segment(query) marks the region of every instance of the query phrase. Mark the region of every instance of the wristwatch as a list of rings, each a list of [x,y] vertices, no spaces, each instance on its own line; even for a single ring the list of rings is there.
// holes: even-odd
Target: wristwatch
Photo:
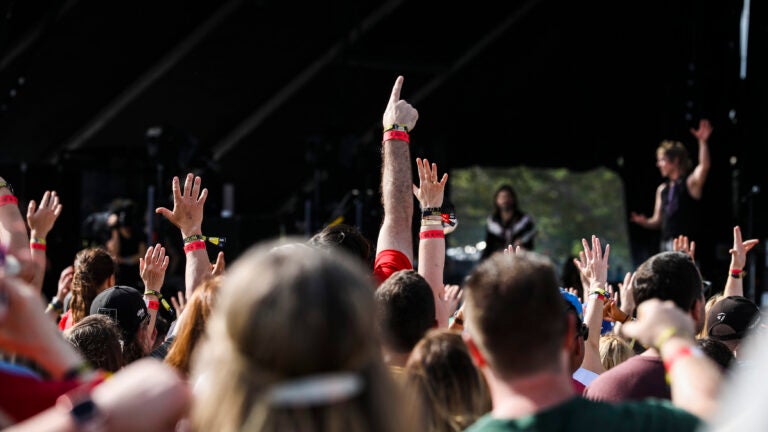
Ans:
[[[68,411],[76,424],[77,430],[87,432],[102,432],[107,430],[106,425],[106,418],[93,401],[90,396],[90,392],[74,390],[76,391],[63,394],[57,400],[56,405],[61,407]]]
[[[6,181],[0,181],[0,189],[4,188],[8,188],[10,192],[11,195],[15,195],[12,185]]]

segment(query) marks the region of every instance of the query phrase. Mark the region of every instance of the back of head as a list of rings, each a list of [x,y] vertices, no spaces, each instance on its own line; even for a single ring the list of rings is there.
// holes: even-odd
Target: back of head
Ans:
[[[702,297],[702,279],[699,271],[690,256],[683,252],[668,251],[655,254],[640,265],[634,275],[634,296],[637,305],[649,299],[671,300],[683,311],[690,312],[696,301]]]
[[[358,257],[367,264],[370,264],[372,247],[370,242],[356,226],[342,223],[327,226],[310,238],[307,242],[308,245],[325,250],[338,247],[353,255]]]
[[[99,247],[92,247],[80,250],[76,255],[73,268],[72,287],[72,299],[70,307],[72,311],[73,322],[77,322],[89,314],[91,303],[98,293],[98,288],[111,276],[115,274],[116,268],[115,262],[106,249]]]
[[[391,400],[395,387],[382,361],[372,317],[374,313],[373,281],[359,260],[342,251],[319,252],[302,244],[301,239],[283,239],[293,245],[276,247],[277,243],[269,242],[254,246],[234,262],[223,282],[201,344],[193,353],[192,376],[198,392],[192,418],[194,429],[227,431],[240,430],[280,431],[285,430],[329,431],[336,430],[393,430],[400,419]]]
[[[432,328],[436,326],[436,317],[434,297],[431,287],[424,277],[413,270],[401,270],[394,273],[377,288],[375,294],[378,326],[384,344],[388,349],[400,353],[409,353],[420,339]]]
[[[742,296],[728,296],[717,301],[709,310],[707,316],[707,331],[708,337],[721,341],[733,341],[742,339],[753,329],[757,327],[761,320],[761,316],[760,309],[754,301]]]
[[[599,344],[599,350],[601,362],[604,368],[608,370],[625,361],[635,355],[634,351],[630,344],[620,337],[612,333],[607,333],[601,336]]]
[[[497,252],[474,268],[465,282],[466,310],[466,329],[477,344],[494,372],[502,378],[512,378],[540,371],[561,369],[560,356],[567,324],[566,313],[555,270],[550,260],[544,256],[528,250],[512,254]]]
[[[72,344],[85,358],[93,367],[111,372],[117,372],[123,365],[122,347],[121,342],[122,337],[120,328],[116,322],[105,315],[95,314],[84,318],[62,333],[64,338]]]
[[[406,381],[409,396],[419,398],[425,423],[423,429],[435,432],[462,431],[491,409],[490,395],[483,376],[473,362],[460,333],[445,329],[433,329],[428,332],[413,349],[405,369]]]
[[[123,337],[123,357],[125,365],[146,355],[149,347],[145,346],[146,341],[142,340],[139,334],[142,327],[146,327],[149,323],[150,319],[147,308],[142,295],[136,288],[119,285],[107,289],[96,296],[91,305],[90,315],[99,314],[105,315],[116,321]]]
[[[730,369],[731,365],[735,359],[735,355],[727,345],[721,341],[708,337],[695,339],[698,347],[724,371],[728,371]]]
[[[173,343],[164,361],[169,364],[185,375],[189,374],[192,354],[204,334],[207,321],[210,317],[223,276],[219,276],[208,279],[197,287],[185,307],[184,318],[180,323]]]

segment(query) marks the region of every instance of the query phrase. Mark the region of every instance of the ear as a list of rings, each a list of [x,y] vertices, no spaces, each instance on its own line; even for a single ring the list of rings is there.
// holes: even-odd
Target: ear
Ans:
[[[696,324],[704,322],[706,316],[705,305],[706,301],[701,294],[695,301],[690,311],[689,311],[692,318]]]
[[[576,318],[573,313],[567,311],[566,316],[566,324],[567,324],[564,342],[564,348],[570,353],[572,353],[574,346],[577,342],[576,333]]]
[[[477,367],[481,369],[486,366],[486,362],[483,355],[470,335],[466,332],[462,332],[462,336],[474,363]]]

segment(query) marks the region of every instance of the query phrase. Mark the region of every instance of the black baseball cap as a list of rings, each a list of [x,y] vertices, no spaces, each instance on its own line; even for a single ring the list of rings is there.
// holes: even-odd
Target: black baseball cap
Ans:
[[[107,289],[96,296],[93,301],[90,308],[90,314],[103,314],[109,316],[117,321],[122,331],[124,337],[126,341],[132,340],[138,331],[140,325],[149,316],[147,308],[142,295],[137,289],[127,286],[118,285]]]
[[[749,330],[757,326],[761,318],[760,309],[754,301],[742,296],[730,296],[717,301],[711,308],[707,315],[708,333],[709,337],[720,341],[742,339]]]

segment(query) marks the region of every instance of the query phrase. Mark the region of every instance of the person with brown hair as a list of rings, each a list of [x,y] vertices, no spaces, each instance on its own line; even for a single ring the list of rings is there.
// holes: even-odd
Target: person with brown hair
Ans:
[[[466,328],[463,335],[469,351],[488,382],[493,405],[493,410],[475,422],[467,431],[559,430],[694,431],[703,425],[701,421],[714,411],[721,375],[717,366],[707,357],[695,355],[694,323],[690,316],[671,304],[652,299],[639,304],[637,321],[628,322],[622,328],[625,337],[635,338],[645,346],[655,346],[665,360],[672,388],[674,408],[669,402],[651,401],[615,404],[593,401],[580,397],[575,393],[565,361],[566,340],[573,338],[575,333],[575,317],[566,313],[554,267],[548,258],[537,253],[521,250],[514,254],[496,253],[473,269],[465,282],[466,302]],[[601,257],[587,253],[585,264],[592,273],[601,262]],[[534,332],[529,326],[532,322],[538,323]]]
[[[698,129],[690,128],[691,134],[697,138],[699,150],[698,163],[694,170],[686,148],[680,141],[663,140],[657,149],[657,161],[656,165],[665,181],[657,187],[653,213],[650,218],[631,211],[630,221],[646,229],[661,230],[661,240],[660,251],[672,251],[674,239],[681,235],[695,239],[697,234],[696,217],[697,202],[702,198],[703,189],[710,167],[710,157],[708,141],[713,129],[708,119],[701,119]]]
[[[59,328],[64,331],[88,315],[93,301],[97,295],[115,284],[116,264],[112,257],[107,250],[101,247],[91,247],[80,250],[75,257],[71,289],[72,297],[68,309],[62,316],[59,322]]]
[[[206,324],[212,312],[213,308],[223,276],[219,275],[206,280],[196,289],[184,308],[174,328],[174,332],[171,336],[171,345],[164,361],[175,368],[185,376],[189,375],[192,355],[205,331]]]
[[[115,321],[104,315],[97,314],[87,316],[68,329],[63,332],[64,338],[74,346],[82,354],[92,367],[110,372],[116,372],[123,367],[122,338],[120,327]]]
[[[462,431],[491,409],[490,395],[484,378],[473,362],[459,332],[442,328],[430,330],[415,346],[405,368],[405,383],[408,395],[419,399],[422,409],[424,425],[420,430],[435,432],[457,432]]]
[[[258,430],[263,432],[291,430],[314,431],[369,431],[390,432],[416,429],[408,426],[401,395],[382,361],[378,336],[372,317],[375,313],[374,293],[375,283],[359,259],[340,249],[332,249],[322,253],[306,245],[304,239],[285,239],[255,245],[238,258],[227,272],[206,329],[206,336],[193,354],[191,381],[196,395],[191,414],[191,430],[204,431]]]

